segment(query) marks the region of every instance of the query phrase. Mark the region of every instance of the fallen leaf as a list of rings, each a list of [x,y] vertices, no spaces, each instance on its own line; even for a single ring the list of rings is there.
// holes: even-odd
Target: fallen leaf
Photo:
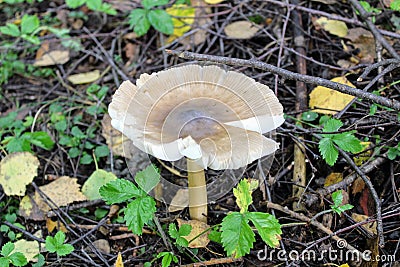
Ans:
[[[99,170],[94,171],[90,176],[85,182],[82,187],[82,193],[86,196],[88,200],[92,200],[101,199],[101,197],[99,193],[99,188],[109,182],[117,179],[117,177],[112,173],[101,169],[97,169]]]
[[[343,180],[343,175],[342,173],[338,173],[332,172],[327,176],[325,180],[324,187],[328,187],[329,186],[337,183]]]
[[[102,126],[102,135],[106,140],[108,146],[115,156],[122,156],[129,159],[133,158],[137,149],[134,147],[132,142],[125,136],[120,132],[113,128],[111,124],[111,119],[109,115],[105,114],[101,122]]]
[[[347,94],[345,94],[329,88],[321,86],[317,86],[310,94],[309,107],[315,112],[326,114],[331,114],[333,115],[347,106],[355,97]],[[352,83],[348,81],[346,77],[342,76],[331,79],[331,81],[347,85],[351,87],[356,87]]]
[[[90,72],[75,74],[71,75],[67,78],[71,83],[76,85],[78,84],[82,84],[91,83],[95,81],[100,78],[100,72],[99,70],[95,70]]]
[[[237,21],[230,24],[225,27],[224,30],[225,34],[229,37],[233,39],[249,39],[255,36],[255,34],[259,31],[260,27],[257,25],[249,21],[245,20],[243,21]]]
[[[365,29],[360,27],[356,27],[349,30],[348,34],[343,38],[345,38],[349,40],[353,46],[355,48],[359,49],[359,53],[356,55],[362,63],[373,63],[376,56],[375,40],[373,34],[369,31]]]
[[[357,177],[357,179],[353,182],[352,189],[352,194],[354,195],[358,193],[362,192],[365,187],[365,183],[361,177]]]
[[[225,0],[204,0],[205,3],[210,4],[217,4],[222,2]]]
[[[37,174],[37,170],[39,166],[39,161],[35,156],[28,152],[18,152],[10,154],[4,158],[0,163],[0,183],[2,186],[5,194],[9,196],[14,195],[20,196],[24,196],[26,189],[26,185],[30,184],[33,180],[33,179]]]
[[[109,242],[105,239],[98,239],[94,241],[93,240],[92,244],[96,249],[105,254],[110,254],[111,250]],[[90,248],[89,246],[84,249],[88,252],[91,253],[92,251],[91,246]]]
[[[61,221],[57,220],[58,221],[54,221],[50,218],[47,218],[46,221],[46,227],[49,233],[53,232],[55,230],[59,230],[65,233],[69,232],[68,231],[65,226]]]
[[[12,251],[15,252],[19,252],[23,253],[26,258],[28,262],[37,262],[37,258],[35,258],[36,255],[40,253],[39,247],[39,243],[36,241],[28,241],[24,239],[20,239],[22,240],[19,240],[14,243],[15,247],[16,248]]]
[[[370,158],[372,155],[372,151],[371,149],[367,150],[371,146],[371,142],[360,142],[360,143],[363,147],[364,152],[361,153],[356,156],[353,157],[353,159],[356,165],[359,166],[360,166],[370,159]]]
[[[361,226],[368,232],[372,235],[376,235],[377,233],[376,222],[372,222],[364,224]],[[353,219],[353,220],[357,222],[357,223],[360,222],[366,221],[369,217],[365,215],[354,213],[352,213],[351,216]]]
[[[174,29],[173,33],[168,39],[168,43],[170,43],[175,40],[175,39],[180,37],[190,30],[193,23],[195,19],[195,8],[189,6],[184,4],[180,4],[176,5],[173,5],[173,6],[166,9],[166,12],[172,16],[173,26],[174,24]]]
[[[45,54],[39,59],[35,60],[34,64],[32,65],[37,66],[50,66],[60,64],[64,64],[69,61],[70,57],[69,55],[69,51],[67,50],[59,51],[61,50],[54,50],[56,51],[51,51]]]
[[[329,32],[330,34],[335,35],[339,37],[344,37],[347,35],[348,31],[347,25],[342,21],[335,20],[331,20],[325,17],[321,17],[315,21],[316,24],[324,29],[324,30]]]
[[[174,197],[172,199],[168,209],[170,213],[171,212],[174,212],[182,210],[188,206],[189,204],[189,200],[188,189],[178,189]]]
[[[121,253],[119,251],[116,262],[115,263],[114,267],[124,267],[124,266]]]
[[[190,242],[188,246],[190,248],[202,248],[207,246],[210,240],[209,241],[208,235],[210,227],[210,226],[203,222],[202,222],[195,220],[187,220],[189,221],[182,220],[178,218],[177,220],[179,228],[183,224],[188,224],[192,226],[192,230],[188,236],[183,236],[187,241],[191,241],[193,238],[197,238]]]

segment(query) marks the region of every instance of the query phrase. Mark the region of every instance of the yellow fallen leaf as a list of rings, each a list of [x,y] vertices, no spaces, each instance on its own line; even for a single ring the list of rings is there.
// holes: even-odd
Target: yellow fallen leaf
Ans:
[[[339,37],[344,37],[347,35],[348,31],[347,25],[344,22],[336,20],[332,20],[328,19],[325,17],[321,17],[315,21],[315,23],[322,27],[324,30],[329,32],[330,33]]]
[[[377,235],[377,226],[376,222],[372,222],[364,224],[361,226],[368,232],[372,235]],[[360,222],[367,220],[369,217],[365,215],[360,214],[352,213],[351,218],[352,216],[353,220],[357,222],[357,223]]]
[[[363,150],[366,150],[358,155],[353,157],[353,159],[354,161],[357,166],[361,166],[363,163],[369,160],[372,154],[372,150],[371,149],[367,150],[369,148],[371,144],[371,142],[361,142],[359,143],[363,146]]]
[[[217,4],[222,2],[225,0],[204,0],[204,2],[206,2],[208,4]]]
[[[182,236],[188,241],[192,241],[190,240],[194,239],[193,241],[189,243],[188,247],[193,248],[202,248],[207,246],[210,240],[209,241],[208,234],[210,232],[205,230],[210,229],[210,226],[203,222],[198,221],[196,220],[192,220],[186,221],[181,219],[177,219],[178,225],[180,228],[182,224],[188,224],[192,226],[192,230],[188,236]]]
[[[39,161],[35,156],[28,152],[18,152],[10,154],[6,157],[0,162],[0,183],[3,187],[4,193],[9,196],[12,195],[24,196],[26,189],[26,185],[30,184],[35,176],[37,175],[37,170],[39,166]]]
[[[46,218],[46,227],[49,233],[53,232],[55,229],[58,230],[62,231],[62,232],[66,233],[69,231],[65,228],[67,227],[60,221],[59,220],[55,221],[54,221],[50,218]]]
[[[93,70],[95,71],[85,72],[87,73],[82,73],[71,75],[67,78],[72,84],[84,84],[93,82],[100,78],[100,71],[98,70]]]
[[[347,106],[354,98],[354,96],[348,95],[326,87],[321,86],[317,86],[310,94],[309,108],[313,109],[315,108],[314,112],[325,114],[331,114],[333,115]],[[342,76],[343,77],[338,77],[331,79],[331,81],[347,85],[351,87],[356,87],[352,83],[348,81],[346,77]]]
[[[51,51],[45,54],[40,58],[36,60],[35,61],[33,65],[36,66],[48,66],[60,64],[63,64],[69,61],[70,58],[68,50],[61,51],[59,50],[54,50],[56,51]]]
[[[118,253],[117,259],[115,263],[114,267],[124,267],[124,266],[121,253]]]
[[[343,180],[343,174],[341,173],[336,173],[332,172],[327,176],[325,180],[324,187],[327,187],[333,184],[335,184]]]
[[[166,9],[166,12],[172,16],[172,21],[174,26],[174,30],[172,35],[167,39],[169,43],[176,39],[176,38],[180,37],[185,33],[190,30],[195,18],[195,8],[182,4],[178,4]]]
[[[115,180],[118,178],[112,173],[101,169],[97,169],[99,170],[94,171],[90,176],[85,182],[82,187],[82,193],[86,196],[88,200],[92,200],[101,199],[101,197],[99,191],[100,187],[111,181]]]
[[[16,248],[12,251],[15,252],[21,252],[26,258],[28,262],[37,262],[37,258],[35,258],[36,255],[40,253],[39,247],[39,243],[36,241],[28,241],[24,239],[20,239],[22,240],[19,240],[14,243],[15,247]]]
[[[237,21],[230,24],[225,27],[224,30],[225,34],[229,37],[233,39],[249,39],[255,36],[255,35],[258,31],[260,28],[260,26],[249,21],[245,20],[243,21]]]

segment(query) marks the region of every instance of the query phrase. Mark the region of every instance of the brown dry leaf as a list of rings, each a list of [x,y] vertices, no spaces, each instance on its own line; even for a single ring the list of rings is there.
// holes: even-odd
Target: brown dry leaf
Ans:
[[[354,195],[363,191],[365,187],[365,183],[361,177],[359,177],[353,182],[352,189],[352,194]]]
[[[117,259],[115,263],[114,267],[124,267],[124,266],[121,253],[118,253]]]
[[[337,183],[343,180],[343,174],[341,173],[336,173],[332,172],[327,176],[325,180],[324,187],[328,187],[329,186]]]
[[[320,17],[319,19],[315,20],[315,23],[326,31],[333,35],[335,35],[339,37],[344,37],[347,35],[348,31],[347,25],[344,22],[336,20],[331,20],[325,17]]]
[[[59,230],[65,233],[69,232],[68,231],[66,228],[66,227],[60,220],[54,221],[50,218],[46,218],[46,227],[49,233],[53,232],[56,228],[57,232]]]
[[[71,75],[67,78],[71,83],[76,85],[81,84],[91,83],[96,81],[96,80],[100,78],[100,72],[99,70],[95,70],[90,72],[75,74]]]
[[[128,42],[127,42],[124,48],[125,55],[128,59],[127,63],[124,65],[129,66],[133,63],[136,62],[137,59],[139,55],[140,50],[139,52],[140,47],[136,44],[135,44]]]
[[[69,61],[70,57],[70,54],[68,50],[62,50],[64,51],[58,50],[54,50],[56,51],[51,51],[45,54],[39,59],[36,60],[33,65],[36,66],[49,66],[61,64],[64,64]]]
[[[136,149],[130,140],[119,131],[112,127],[111,123],[111,119],[109,114],[105,114],[101,122],[102,126],[102,135],[106,140],[107,145],[112,151],[114,155],[121,156],[130,159],[134,157]]]
[[[77,178],[72,178],[64,176],[46,185],[39,187],[42,192],[55,203],[58,207],[65,206],[76,201],[84,201],[88,199],[82,194],[80,190],[80,186],[77,182]],[[34,194],[25,196],[20,203],[19,211],[20,215],[28,219],[39,220],[45,220],[48,211],[52,210],[46,203],[37,191]]]
[[[363,224],[362,227],[372,235],[377,235],[376,222],[371,222],[369,223]],[[351,216],[355,222],[356,220],[357,224],[359,222],[366,221],[369,217],[365,215],[354,213],[352,213]]]
[[[355,28],[353,28],[349,30],[347,35],[344,38],[348,39],[353,45],[354,47],[359,49],[360,51],[357,56],[358,56],[362,64],[363,63],[373,63],[376,56],[375,41],[373,34],[369,31],[363,28],[359,27]]]
[[[259,31],[260,27],[260,26],[246,20],[242,21],[238,21],[228,24],[224,29],[225,34],[229,37],[233,39],[249,39],[255,36],[255,34]]]
[[[178,225],[180,228],[182,224],[188,224],[192,226],[192,230],[188,236],[182,236],[188,241],[189,241],[196,237],[193,241],[189,243],[188,247],[193,248],[202,248],[207,246],[210,240],[209,241],[208,234],[210,232],[204,232],[208,229],[210,229],[210,226],[203,222],[198,221],[196,220],[192,220],[186,221],[181,219],[177,219]],[[198,237],[197,238],[197,236],[202,233],[204,233]]]
[[[309,108],[313,109],[315,108],[314,112],[325,114],[331,114],[333,115],[347,106],[355,97],[347,94],[345,94],[329,88],[321,86],[317,86],[310,94]],[[348,81],[346,77],[342,76],[340,77],[334,77],[331,81],[347,85],[351,87],[356,87],[352,83]]]
[[[182,210],[188,206],[189,204],[189,200],[188,189],[179,189],[171,201],[169,208],[168,207],[169,212],[174,212]]]
[[[30,184],[33,180],[33,179],[37,174],[37,170],[39,166],[39,161],[35,156],[28,152],[18,152],[10,154],[1,160],[0,165],[0,184],[2,185],[4,192],[7,196],[15,195],[20,196],[24,196],[26,189],[26,185]]]

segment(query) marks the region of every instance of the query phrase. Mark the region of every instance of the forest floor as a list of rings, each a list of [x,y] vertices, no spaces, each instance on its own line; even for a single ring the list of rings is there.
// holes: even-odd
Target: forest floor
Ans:
[[[400,0],[367,1],[349,0],[280,1],[276,0],[253,1],[73,0],[40,1],[35,0],[0,0],[0,248],[0,266],[221,266],[400,266],[400,79]],[[140,76],[186,64],[217,65],[226,70],[238,71],[272,88],[284,108],[285,122],[269,135],[281,145],[273,156],[250,164],[236,172],[206,170],[207,183],[216,187],[221,179],[234,177],[230,184],[209,196],[207,226],[190,221],[184,191],[187,173],[174,165],[154,158],[140,151],[111,126],[108,107],[113,95],[124,80],[135,82]],[[161,178],[178,188],[174,192],[164,188],[147,196],[136,193],[124,199],[122,187],[114,188],[122,200],[104,201],[98,193],[99,187],[110,181],[133,181],[128,185],[136,191],[139,177],[150,180],[159,175],[147,167],[151,163],[160,170]],[[270,218],[259,225],[249,223],[249,217],[257,212],[273,214],[279,223]],[[243,177],[258,181],[258,187],[246,195],[245,183],[232,190]],[[185,223],[192,226],[192,238],[199,239],[196,249],[183,238],[188,230],[180,225]],[[233,214],[247,214],[237,225],[222,224],[233,218]],[[250,197],[250,202],[243,213],[243,200]],[[142,205],[140,209],[132,210],[133,202]],[[265,241],[275,242],[278,247],[272,248]]]

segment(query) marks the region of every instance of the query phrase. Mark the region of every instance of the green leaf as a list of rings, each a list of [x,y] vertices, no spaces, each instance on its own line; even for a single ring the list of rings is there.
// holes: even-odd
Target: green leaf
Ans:
[[[92,163],[93,161],[93,157],[85,152],[83,152],[82,157],[81,157],[79,162],[81,163],[79,164],[87,165]]]
[[[63,120],[61,120],[55,123],[54,126],[55,129],[60,132],[64,132],[67,128],[67,122],[64,118]]]
[[[151,26],[149,21],[147,17],[147,11],[143,9],[136,9],[132,10],[129,16],[129,20],[130,28],[133,28],[138,37],[139,37],[147,33]]]
[[[26,40],[34,44],[38,45],[40,44],[40,40],[37,36],[33,36],[25,34],[22,34],[21,37]]]
[[[337,160],[338,156],[338,151],[334,145],[332,140],[329,138],[324,138],[319,141],[319,150],[322,156],[325,160],[330,166],[333,166]]]
[[[68,156],[71,158],[75,158],[79,156],[80,154],[80,149],[76,147],[71,147],[73,148],[70,148],[68,152]]]
[[[86,1],[87,0],[66,0],[66,3],[68,7],[72,8],[76,8],[83,5]]]
[[[82,187],[81,192],[86,196],[88,200],[92,200],[101,199],[101,195],[99,193],[99,189],[104,185],[105,185],[110,182],[113,181],[117,180],[117,177],[112,173],[101,169],[97,169],[99,170],[94,171],[90,176],[85,182]]]
[[[42,148],[46,150],[51,150],[54,146],[55,143],[54,142],[51,138],[47,132],[41,131],[37,131],[39,132],[28,133],[24,133],[24,137],[26,134],[29,140],[32,144]]]
[[[342,190],[339,190],[332,193],[332,199],[334,203],[335,208],[336,207],[338,207],[342,204],[343,200],[343,195]]]
[[[71,133],[72,135],[80,139],[82,139],[86,138],[86,135],[78,128],[80,127],[75,126],[73,128],[72,126]]]
[[[146,196],[147,197],[138,198],[129,203],[125,210],[125,214],[124,218],[129,230],[132,230],[134,234],[142,234],[142,230],[145,224],[147,224],[153,217],[156,210],[156,203],[152,197]]]
[[[160,176],[158,168],[152,164],[148,166],[143,170],[137,173],[134,178],[139,187],[147,193],[151,191],[159,182],[160,180]]]
[[[390,7],[392,10],[399,11],[400,11],[400,0],[394,0],[390,3]]]
[[[310,122],[313,121],[318,118],[318,113],[310,111],[306,111],[308,112],[303,112],[301,115],[301,119],[304,121]]]
[[[22,34],[21,33],[17,25],[11,23],[7,23],[6,26],[4,26],[0,27],[0,32],[6,35],[9,35],[14,37],[18,37]]]
[[[6,148],[9,153],[20,152],[26,151],[28,152],[32,152],[29,140],[23,137],[12,137],[10,141],[7,143]]]
[[[169,226],[169,232],[168,232],[169,234],[172,238],[177,239],[179,237],[179,233],[177,229],[175,224],[174,223],[170,223]]]
[[[208,234],[208,238],[212,241],[217,243],[221,243],[221,232],[214,229]]]
[[[271,247],[275,248],[279,246],[280,235],[282,235],[281,226],[278,220],[272,215],[267,213],[257,212],[250,212],[246,214],[247,218],[252,221],[263,241]]]
[[[354,136],[354,134],[347,132],[339,134],[335,134],[332,139],[334,143],[340,147],[343,150],[347,152],[356,153],[363,151],[363,147],[360,140]]]
[[[47,250],[52,253],[57,253],[58,256],[64,256],[70,254],[74,249],[72,245],[68,244],[64,244],[65,240],[65,235],[62,231],[58,231],[54,237],[48,236],[46,237],[46,241],[45,245]]]
[[[233,193],[236,198],[236,202],[239,208],[240,208],[240,212],[243,213],[247,212],[248,208],[248,207],[252,202],[252,195],[251,197],[252,192],[258,185],[258,183],[254,189],[254,185],[251,184],[251,180],[246,179],[242,179],[239,183],[236,188],[233,189]]]
[[[108,156],[110,152],[108,146],[106,145],[101,145],[96,147],[94,152],[96,157],[104,157]]]
[[[58,256],[65,256],[69,254],[74,251],[74,247],[70,244],[64,244],[60,246],[56,252]]]
[[[24,34],[30,34],[34,32],[39,26],[40,22],[38,17],[35,15],[24,15],[21,21],[21,33]]]
[[[182,224],[179,229],[179,236],[188,236],[190,233],[192,229],[192,226],[189,224]]]
[[[325,124],[323,130],[323,132],[334,132],[338,131],[339,128],[343,126],[343,124],[340,120],[336,119],[329,119]]]
[[[86,0],[86,4],[89,9],[92,10],[96,11],[100,11],[100,9],[102,5],[102,0]]]
[[[99,10],[100,11],[110,15],[117,15],[117,13],[116,9],[114,9],[112,5],[107,3],[102,3],[102,4]]]
[[[397,147],[390,147],[388,150],[387,155],[390,160],[392,160],[396,159],[396,157],[400,155],[400,152]]]
[[[0,256],[0,266],[5,267],[9,267],[10,263],[10,260],[7,258],[1,258]]]
[[[165,34],[169,35],[173,33],[174,29],[172,18],[165,10],[150,10],[148,14],[148,19],[151,25],[158,31]]]
[[[28,262],[24,254],[20,252],[17,252],[13,253],[8,257],[11,262],[14,266],[24,266],[28,264]]]
[[[147,9],[149,9],[155,6],[159,6],[168,4],[169,1],[167,0],[142,0],[142,2],[141,2],[143,7]]]
[[[249,253],[251,248],[253,248],[253,244],[255,241],[254,233],[248,224],[248,220],[244,214],[237,212],[232,212],[226,216],[223,220],[221,224],[221,232],[222,230],[221,239],[222,243],[225,250],[229,256],[233,256],[237,258],[241,257]]]
[[[7,243],[3,245],[1,250],[0,254],[5,257],[8,257],[14,249],[15,247],[14,243],[8,242]]]
[[[43,255],[41,254],[39,254],[34,257],[38,259],[36,263],[31,265],[33,266],[31,267],[40,267],[44,266],[46,262],[45,263],[45,259]]]
[[[176,256],[171,252],[161,252],[157,254],[156,258],[162,258],[162,267],[166,267],[170,266],[170,265],[173,260],[176,264],[178,261],[178,260]]]
[[[143,196],[142,190],[138,189],[133,183],[127,180],[123,179],[117,179],[106,184],[100,187],[99,192],[103,200],[105,200],[107,204],[112,204],[121,203],[127,201],[127,200],[135,197],[139,197]]]

